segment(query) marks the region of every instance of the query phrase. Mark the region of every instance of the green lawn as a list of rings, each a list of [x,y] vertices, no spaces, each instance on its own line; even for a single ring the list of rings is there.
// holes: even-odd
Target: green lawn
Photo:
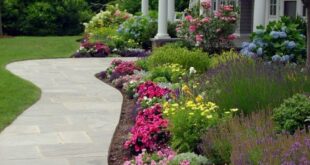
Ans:
[[[20,114],[27,108],[40,98],[40,89],[35,86],[29,82],[15,76],[5,69],[6,64],[16,61],[32,59],[53,58],[68,57],[78,48],[78,44],[75,40],[81,37],[75,36],[68,37],[20,37],[0,39],[0,131],[4,129],[8,125]]]

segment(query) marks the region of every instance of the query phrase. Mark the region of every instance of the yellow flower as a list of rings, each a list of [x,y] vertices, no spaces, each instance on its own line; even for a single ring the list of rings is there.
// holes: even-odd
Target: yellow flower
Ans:
[[[167,102],[166,101],[163,105],[163,107],[164,109],[169,107],[169,103]]]
[[[198,95],[195,100],[195,101],[199,103],[203,102],[203,97],[200,95]]]
[[[207,118],[210,119],[214,116],[211,115],[207,115]]]
[[[239,111],[238,110],[237,108],[232,108],[234,109],[230,109],[230,111],[235,112]]]
[[[191,115],[191,116],[195,114],[192,112],[190,112],[189,115]]]

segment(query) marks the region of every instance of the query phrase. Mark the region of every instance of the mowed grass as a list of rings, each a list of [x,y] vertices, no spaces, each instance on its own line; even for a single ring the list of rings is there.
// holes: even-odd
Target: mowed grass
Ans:
[[[24,37],[4,38],[0,39],[0,132],[8,125],[19,115],[26,109],[36,102],[40,97],[40,89],[31,83],[16,76],[11,73],[5,69],[5,66],[10,63],[16,61],[33,59],[54,58],[69,57],[77,49],[79,44],[76,40],[80,38],[79,36],[67,36],[63,37]]]

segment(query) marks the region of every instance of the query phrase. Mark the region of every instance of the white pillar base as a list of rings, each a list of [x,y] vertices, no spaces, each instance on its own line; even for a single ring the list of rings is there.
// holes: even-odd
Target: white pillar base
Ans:
[[[170,38],[169,34],[158,34],[153,38],[158,39],[170,39],[171,37]]]

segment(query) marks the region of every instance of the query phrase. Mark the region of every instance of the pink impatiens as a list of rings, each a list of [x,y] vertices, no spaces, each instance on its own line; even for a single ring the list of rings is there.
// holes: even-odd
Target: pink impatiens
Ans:
[[[155,97],[159,98],[168,97],[168,96],[171,91],[172,90],[166,89],[168,88],[163,88],[159,86],[155,83],[151,81],[147,81],[147,82],[141,84],[137,87],[138,101],[144,98],[144,97],[151,98]]]
[[[126,62],[123,62],[116,66],[114,72],[120,75],[131,75],[133,74],[135,70],[139,70],[141,69],[137,67],[134,62],[128,61],[130,62],[124,61]]]
[[[162,118],[162,108],[160,104],[155,104],[155,105],[149,108],[139,111],[137,118],[136,116],[135,124],[131,131],[131,135],[130,139],[125,142],[124,146],[128,149],[130,148],[133,153],[141,153],[144,148],[148,151],[156,151],[165,146],[169,138],[169,133],[166,129],[168,125],[168,120]]]

